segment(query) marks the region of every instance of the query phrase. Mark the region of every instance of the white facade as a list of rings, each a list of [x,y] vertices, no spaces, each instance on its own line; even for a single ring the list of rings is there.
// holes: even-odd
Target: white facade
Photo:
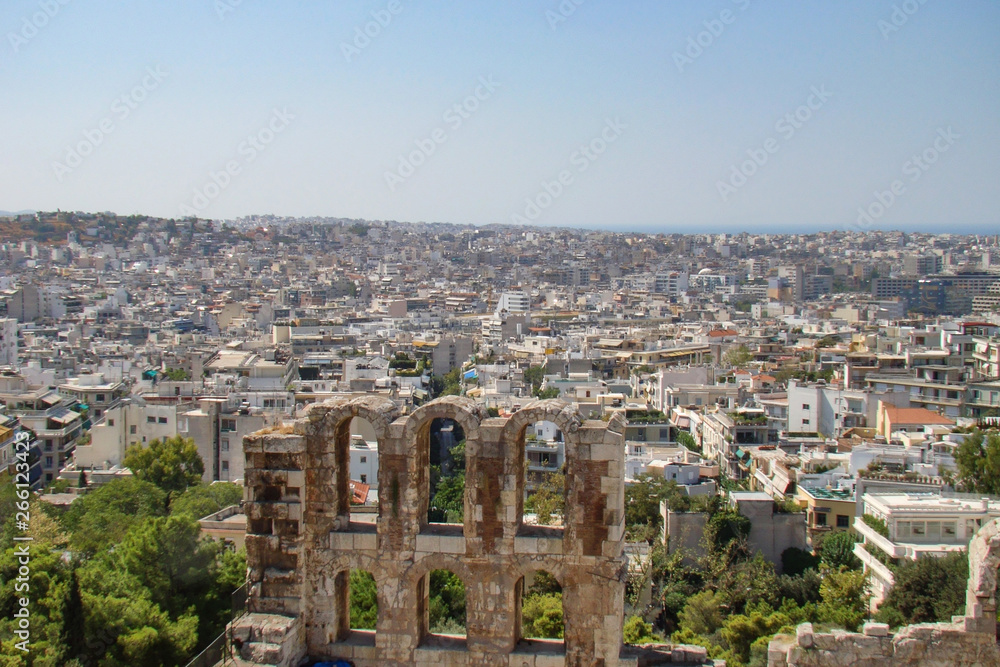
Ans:
[[[378,490],[378,464],[379,454],[377,441],[373,440],[367,441],[358,436],[353,436],[349,447],[350,461],[350,479],[370,486],[371,490]]]
[[[91,427],[91,444],[76,447],[75,462],[77,468],[98,469],[108,469],[114,466],[121,465],[128,447],[137,444],[145,445],[156,439],[163,440],[177,435],[176,407],[172,405],[159,405],[147,404],[138,401],[126,400],[105,412],[102,418]]]
[[[854,552],[862,562],[870,578],[874,607],[883,600],[894,583],[893,575],[887,567],[869,552],[876,551],[894,559],[916,560],[921,557],[940,556],[956,551],[965,551],[973,535],[985,523],[1000,516],[1000,500],[953,498],[930,493],[908,494],[866,494],[863,498],[864,513],[883,521],[889,530],[887,538],[862,521],[855,521],[854,528],[864,540],[855,545]]]
[[[13,318],[2,318],[0,321],[0,366],[16,366],[18,359],[17,324],[17,320]]]
[[[523,292],[504,292],[501,296],[496,311],[498,315],[502,311],[512,314],[529,312],[530,306],[530,300],[527,294]]]

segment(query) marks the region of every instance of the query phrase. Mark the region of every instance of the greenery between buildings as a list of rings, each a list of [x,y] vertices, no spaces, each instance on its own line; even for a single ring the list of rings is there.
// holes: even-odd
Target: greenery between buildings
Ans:
[[[31,499],[31,573],[28,580],[32,607],[31,652],[25,653],[14,647],[15,607],[23,593],[15,589],[19,563],[13,540],[15,532],[14,486],[9,479],[0,479],[0,535],[4,549],[0,556],[0,666],[81,667],[85,665],[170,667],[185,664],[203,647],[220,634],[231,617],[231,594],[246,581],[245,553],[228,550],[221,543],[202,536],[197,519],[241,500],[242,488],[234,484],[203,485],[194,473],[201,465],[186,458],[187,442],[169,446],[131,451],[132,462],[141,462],[134,477],[119,479],[91,491],[63,510]]]
[[[826,626],[857,630],[866,617],[868,599],[860,564],[851,552],[856,537],[847,532],[830,533],[814,554],[791,548],[782,556],[784,574],[778,575],[773,565],[750,551],[747,539],[752,529],[749,520],[717,496],[688,498],[671,482],[643,475],[626,489],[626,530],[630,539],[644,539],[651,545],[647,566],[628,582],[626,600],[629,616],[626,622],[626,642],[656,641],[657,636],[669,637],[674,642],[705,646],[712,658],[725,659],[730,666],[765,666],[767,642],[778,632],[793,632],[796,624],[809,621]],[[698,510],[708,513],[702,543],[705,554],[699,557],[679,549],[668,554],[662,541],[661,499],[673,511]],[[652,602],[645,606],[638,605],[639,593],[646,585],[652,588]]]

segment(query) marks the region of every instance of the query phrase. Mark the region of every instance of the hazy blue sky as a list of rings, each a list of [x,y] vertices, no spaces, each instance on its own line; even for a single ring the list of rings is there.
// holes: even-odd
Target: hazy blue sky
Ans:
[[[176,217],[193,210],[210,219],[264,213],[486,224],[523,219],[539,224],[659,231],[809,229],[860,226],[914,230],[985,231],[1000,229],[1000,4],[992,0],[927,0],[634,2],[585,0],[518,2],[267,2],[263,0],[4,0],[0,14],[0,91],[0,209],[106,210]]]

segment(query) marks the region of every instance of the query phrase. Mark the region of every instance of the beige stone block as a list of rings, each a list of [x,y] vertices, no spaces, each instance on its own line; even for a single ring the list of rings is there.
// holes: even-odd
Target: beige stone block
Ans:
[[[440,536],[439,543],[439,550],[441,553],[456,554],[464,554],[466,551],[465,536]]]
[[[374,551],[377,547],[377,535],[374,533],[354,533],[354,549],[358,551],[363,550],[369,550]]]
[[[416,550],[422,552],[440,552],[440,537],[435,535],[418,534],[416,537]]]
[[[606,460],[611,461],[616,460],[623,456],[621,448],[614,445],[604,444],[595,444],[591,446],[591,454],[590,459],[596,461]]]
[[[354,550],[354,534],[347,532],[330,532],[330,548],[336,550],[344,550],[349,551]]]

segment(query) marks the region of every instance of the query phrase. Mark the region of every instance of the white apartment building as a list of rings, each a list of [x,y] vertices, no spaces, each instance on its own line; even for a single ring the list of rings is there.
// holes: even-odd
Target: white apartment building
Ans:
[[[18,359],[17,320],[13,318],[0,318],[0,366],[16,366]]]
[[[973,535],[983,524],[1000,515],[1000,500],[947,497],[930,493],[890,494],[867,494],[863,495],[863,512],[885,523],[889,537],[884,536],[863,521],[854,521],[854,528],[864,540],[855,545],[854,553],[862,561],[866,573],[870,574],[873,608],[881,603],[894,583],[892,571],[875,554],[882,554],[883,558],[916,560],[923,557],[941,556],[954,551],[965,551]]]
[[[789,380],[787,392],[787,431],[791,433],[821,433],[828,437],[839,437],[845,430],[856,427],[874,426],[876,422],[878,401],[882,394],[864,390],[845,389],[837,385],[828,385],[824,383],[812,383],[804,384],[794,380]]]
[[[156,439],[163,440],[177,435],[176,405],[148,404],[140,398],[127,398],[108,410],[91,427],[91,443],[76,447],[74,459],[77,469],[107,469],[121,465],[128,447],[136,444],[145,445]]]
[[[502,293],[496,309],[496,314],[506,311],[506,313],[511,314],[527,313],[530,308],[530,298],[526,293],[520,291],[516,292],[506,292]]]

